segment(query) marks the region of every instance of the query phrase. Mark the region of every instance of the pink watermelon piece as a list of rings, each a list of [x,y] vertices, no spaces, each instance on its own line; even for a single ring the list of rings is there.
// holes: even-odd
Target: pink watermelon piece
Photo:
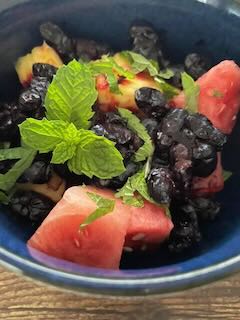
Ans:
[[[87,192],[96,193],[106,198],[114,199],[112,191],[98,189],[93,187],[72,187],[66,191],[61,201],[57,204],[32,237],[28,242],[29,246],[51,256],[62,259],[93,267],[118,269],[129,221],[130,214],[127,206],[118,201],[115,206],[114,211],[96,220],[79,233],[80,225],[88,215],[96,209],[96,204],[88,197]]]
[[[144,208],[138,208],[124,205],[121,200],[115,198],[113,191],[88,186],[86,187],[73,187],[67,190],[64,195],[62,200],[57,204],[32,237],[28,242],[29,247],[40,251],[50,256],[89,266],[103,268],[118,269],[123,249],[123,247],[139,248],[139,244],[156,244],[162,242],[168,237],[173,226],[172,222],[165,214],[164,209],[158,207],[150,203],[146,202]],[[79,232],[79,228],[84,219],[96,209],[96,204],[88,197],[87,192],[96,193],[106,198],[113,199],[116,201],[114,211],[96,220],[91,224],[86,227],[83,231]],[[133,241],[132,238],[142,233],[146,236],[140,241]]]
[[[171,219],[167,216],[164,207],[159,207],[151,203],[146,201],[143,208],[131,208],[131,214],[127,234],[125,241],[125,246],[126,248],[146,250],[146,249],[162,242],[168,238],[173,226]]]
[[[234,61],[225,60],[218,64],[197,80],[200,88],[198,112],[206,116],[213,124],[216,127],[226,134],[230,134],[236,121],[240,106],[240,69]],[[193,184],[193,191],[194,195],[206,195],[218,192],[222,190],[224,186],[222,171],[221,158],[219,155],[218,160],[218,164],[216,169],[208,178],[195,178]],[[182,108],[185,106],[185,98],[183,92],[172,100],[171,104],[173,107]]]
[[[200,88],[199,101],[199,106],[198,111],[209,119],[213,124],[216,127],[226,134],[230,134],[234,126],[240,106],[240,69],[234,61],[225,60],[215,66],[197,80]],[[172,100],[172,106],[180,108],[185,106],[185,100],[184,93],[183,92]]]

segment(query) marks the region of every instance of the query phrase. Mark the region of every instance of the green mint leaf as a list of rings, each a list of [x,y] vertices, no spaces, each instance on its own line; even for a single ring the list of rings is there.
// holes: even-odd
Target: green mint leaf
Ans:
[[[134,193],[136,193],[136,189],[133,184],[134,175],[133,177],[128,178],[127,182],[125,184],[115,195],[116,198],[122,198],[123,203],[136,207],[140,207],[140,208],[144,207],[144,201],[141,196],[139,198],[139,196]]]
[[[216,89],[213,89],[212,94],[212,96],[218,98],[222,98],[224,95],[222,92]]]
[[[88,65],[80,63],[73,59],[67,66],[65,65],[58,69],[57,73],[49,87],[47,93],[45,100],[45,107],[47,111],[46,115],[49,120],[61,120],[74,123],[77,128],[81,128],[88,129],[90,124],[89,120],[92,118],[93,114],[92,108],[97,98],[98,94],[95,85],[95,80]]]
[[[170,79],[174,76],[174,72],[170,69],[166,69],[162,71],[159,71],[158,76],[159,77],[163,79],[169,80]]]
[[[62,142],[65,132],[69,124],[61,120],[56,120],[50,121],[46,119],[38,120],[29,118],[19,125],[21,137],[24,144],[32,148],[33,149],[37,150],[41,153],[46,153],[52,151],[58,144]]]
[[[156,76],[158,73],[158,68],[155,66],[157,65],[143,56],[137,53],[130,51],[124,51],[120,53],[122,55],[129,60],[129,61],[131,65],[132,71],[136,74],[147,70],[151,76]]]
[[[113,142],[103,137],[98,136],[91,131],[83,129],[77,130],[73,123],[70,124],[61,120],[54,120],[50,121],[46,119],[38,120],[29,118],[19,126],[22,140],[26,145],[41,153],[53,152],[52,163],[59,164],[68,161],[68,165],[71,171],[77,174],[84,174],[90,177],[95,176],[104,179],[112,178],[119,175],[124,172],[125,168],[123,162],[123,158]]]
[[[63,141],[56,146],[53,152],[53,157],[52,155],[51,163],[56,164],[62,164],[73,157],[76,151],[76,148],[77,146],[73,144],[69,145],[67,142]]]
[[[109,86],[111,92],[117,94],[122,94],[120,90],[118,85],[118,81],[117,76],[112,73],[110,73],[106,75]]]
[[[118,86],[118,76],[121,76],[130,79],[134,78],[134,74],[129,71],[124,69],[116,63],[114,59],[112,57],[104,56],[100,59],[95,61],[89,62],[89,66],[92,71],[94,76],[101,74],[104,74],[107,78],[108,84],[109,82],[110,91],[117,94],[121,94],[121,93]]]
[[[171,99],[180,93],[180,90],[176,88],[168,83],[162,78],[158,76],[154,77],[154,79],[157,83],[161,91],[166,97],[169,101]]]
[[[127,122],[128,127],[136,133],[144,142],[143,146],[141,146],[135,154],[135,162],[139,162],[143,161],[148,158],[151,157],[154,151],[154,147],[151,138],[148,133],[146,129],[137,116],[136,116],[130,111],[126,109],[120,108],[119,107],[118,111],[120,114]]]
[[[8,205],[9,203],[9,198],[4,192],[0,191],[0,203],[5,204],[3,205]]]
[[[87,194],[90,198],[90,199],[96,203],[97,207],[97,209],[87,217],[84,221],[80,226],[81,230],[82,229],[84,228],[98,219],[104,216],[109,213],[113,212],[115,205],[115,201],[111,199],[105,198],[97,194],[93,193],[87,192]]]
[[[122,198],[123,203],[137,207],[144,207],[144,200],[146,200],[156,205],[164,208],[165,209],[165,213],[170,219],[171,217],[170,211],[169,209],[166,205],[162,205],[154,201],[149,194],[146,179],[145,177],[148,170],[148,166],[147,164],[140,170],[134,175],[128,178],[127,182],[125,184],[115,195],[116,198]]]
[[[46,119],[38,120],[29,118],[19,125],[21,137],[24,144],[41,153],[46,153],[54,150],[57,146],[59,144],[64,141],[68,144],[70,149],[72,144],[77,144],[79,141],[79,135],[78,131],[74,125],[68,123],[61,120],[54,120],[50,121]]]
[[[198,84],[196,83],[192,77],[185,72],[183,72],[181,76],[182,76],[182,83],[185,96],[186,105],[186,109],[190,112],[192,113],[196,113],[198,110],[198,101],[200,89]]]
[[[68,161],[68,165],[70,170],[77,174],[84,174],[92,179],[93,175],[102,179],[108,179],[119,175],[123,173],[125,169],[123,162],[123,158],[119,151],[116,149],[115,144],[111,141],[102,136],[98,136],[94,133],[90,131],[81,129],[79,131],[80,137],[80,141],[77,146],[75,154],[72,159]]]
[[[122,198],[124,203],[128,204],[132,197],[136,196],[136,191],[140,194],[142,198],[149,201],[150,202],[155,203],[155,202],[150,196],[148,192],[148,189],[145,177],[145,168],[144,166],[141,170],[134,175],[128,178],[126,184],[114,195],[118,198]],[[142,207],[144,206],[144,202],[142,200]]]
[[[11,190],[11,189],[15,184],[18,179],[23,173],[26,169],[30,167],[35,157],[36,153],[34,150],[29,149],[21,147],[17,148],[15,148],[0,150],[0,157],[1,161],[4,160],[19,159],[8,172],[4,174],[0,174],[0,190],[7,192]]]
[[[225,183],[233,174],[231,171],[223,170],[223,177]]]
[[[144,206],[144,200],[141,196],[137,194],[138,195],[134,195],[130,197],[124,196],[123,198],[123,202],[124,204],[139,208],[143,208]]]

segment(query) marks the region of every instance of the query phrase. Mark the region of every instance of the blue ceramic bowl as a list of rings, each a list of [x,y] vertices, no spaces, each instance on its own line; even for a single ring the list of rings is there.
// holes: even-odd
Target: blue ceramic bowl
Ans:
[[[2,99],[14,96],[18,89],[17,80],[13,65],[17,58],[25,53],[35,45],[40,44],[41,39],[38,30],[39,24],[46,20],[51,20],[62,25],[69,34],[107,41],[116,49],[128,48],[128,30],[131,23],[137,20],[149,21],[165,35],[166,45],[169,56],[178,63],[187,53],[196,51],[209,55],[216,63],[224,59],[240,60],[240,17],[240,8],[236,1],[212,0],[193,1],[187,0],[114,0],[72,0],[66,1],[58,0],[26,1],[22,0],[8,1],[1,0],[0,9],[0,94]],[[198,251],[176,260],[172,260],[165,254],[144,257],[128,256],[123,259],[121,271],[110,271],[84,267],[48,257],[38,252],[31,252],[36,259],[31,257],[26,247],[26,242],[31,233],[31,228],[16,222],[8,213],[1,209],[0,220],[0,258],[3,265],[30,277],[54,284],[62,288],[69,288],[78,291],[99,294],[124,295],[134,295],[164,293],[176,291],[210,282],[240,270],[240,216],[239,212],[240,186],[240,153],[238,149],[240,145],[240,124],[238,123],[223,153],[224,168],[233,172],[233,176],[226,184],[224,191],[218,196],[223,205],[223,209],[217,221],[204,227],[204,239]]]

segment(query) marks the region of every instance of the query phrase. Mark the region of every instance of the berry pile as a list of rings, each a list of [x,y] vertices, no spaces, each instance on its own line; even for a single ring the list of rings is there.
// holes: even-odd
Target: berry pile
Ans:
[[[137,172],[139,168],[139,166],[131,161],[132,158],[136,151],[141,147],[143,143],[141,139],[132,131],[127,127],[127,123],[123,119],[117,112],[113,112],[103,113],[99,111],[95,115],[92,125],[92,129],[97,135],[104,136],[110,140],[115,142],[118,149],[124,158],[124,162],[126,167],[126,171],[120,176],[112,179],[105,180],[99,179],[95,179],[95,184],[106,187],[110,187],[115,189],[120,188],[124,185],[128,178]]]
[[[202,198],[191,199],[191,194],[192,180],[194,176],[201,177],[207,177],[215,170],[217,163],[217,152],[221,151],[227,139],[226,135],[214,127],[210,121],[204,116],[200,114],[190,114],[187,110],[181,109],[170,109],[163,95],[159,91],[149,88],[142,88],[136,91],[135,98],[137,105],[144,113],[146,117],[142,122],[152,137],[155,144],[155,151],[152,162],[152,167],[148,176],[147,181],[149,193],[154,200],[159,203],[171,205],[171,211],[174,224],[174,228],[169,239],[169,250],[176,253],[188,249],[200,241],[201,237],[201,233],[199,229],[199,221],[204,220],[212,220],[216,217],[220,210],[220,205],[210,199]]]
[[[146,88],[142,88],[136,91],[135,98],[138,107],[145,113],[147,118],[143,122],[153,138],[156,148],[152,165],[152,169],[148,178],[148,183],[149,193],[156,202],[169,204],[173,198],[185,197],[189,197],[191,192],[191,184],[193,176],[203,177],[207,177],[215,170],[217,163],[217,152],[221,150],[226,141],[226,137],[222,132],[215,128],[205,116],[198,114],[189,114],[187,110],[181,109],[170,109],[162,93],[156,89]]]

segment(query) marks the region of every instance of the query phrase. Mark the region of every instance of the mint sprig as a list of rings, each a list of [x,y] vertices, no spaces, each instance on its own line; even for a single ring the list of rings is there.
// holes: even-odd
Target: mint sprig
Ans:
[[[122,156],[115,146],[115,144],[111,141],[102,136],[98,136],[94,133],[86,130],[81,129],[79,130],[80,136],[80,142],[76,148],[76,152],[72,159],[69,160],[68,165],[70,170],[77,174],[84,174],[91,178],[95,176],[101,179],[109,179],[117,176],[123,173],[125,169]]]
[[[4,174],[0,174],[0,190],[5,191],[3,192],[8,192],[12,189],[19,177],[23,174],[26,169],[30,167],[35,157],[36,153],[34,150],[22,147],[20,147],[16,148],[4,149],[0,150],[0,161],[7,160],[18,160],[8,172]],[[3,196],[3,194],[1,198],[5,198]]]
[[[136,74],[147,70],[151,76],[156,76],[158,73],[158,68],[155,63],[141,55],[137,53],[130,51],[122,51],[120,54],[130,62],[132,71]]]
[[[150,157],[151,157],[154,151],[154,146],[152,140],[143,124],[140,121],[138,117],[134,115],[131,111],[127,110],[128,109],[119,108],[118,111],[123,118],[127,121],[127,126],[137,134],[144,142],[143,146],[140,147],[135,154],[135,160],[136,162],[140,162],[145,160]]]
[[[58,164],[67,162],[70,170],[79,175],[84,174],[90,177],[96,176],[102,179],[109,179],[119,175],[124,172],[125,168],[123,162],[123,158],[119,151],[116,148],[113,142],[101,136],[98,136],[90,130],[80,129],[78,130],[73,123],[68,123],[61,120],[46,120],[48,119],[38,120],[29,118],[19,125],[22,140],[25,145],[41,153],[54,152],[50,163]]]
[[[193,78],[185,72],[183,72],[181,76],[182,78],[182,83],[185,96],[186,109],[190,112],[192,113],[196,113],[198,110],[198,101],[200,90],[200,89],[199,85],[195,82]]]
[[[46,115],[49,120],[63,120],[67,122],[72,122],[78,128],[88,129],[90,123],[89,121],[93,115],[92,107],[97,99],[98,94],[95,85],[95,80],[89,67],[87,64],[82,64],[73,59],[67,66],[65,65],[59,68],[56,75],[53,80],[48,89],[45,100]]]
[[[154,79],[157,84],[158,84],[159,88],[164,94],[169,101],[171,99],[180,93],[180,90],[168,83],[161,77],[159,76],[155,76]]]
[[[115,195],[116,198],[121,198],[123,202],[124,203],[132,206],[141,208],[144,207],[144,200],[146,200],[156,205],[164,208],[166,216],[167,215],[171,220],[171,214],[168,206],[157,203],[153,200],[149,194],[146,179],[146,174],[148,174],[148,165],[146,164],[143,168],[139,170],[136,174],[128,178],[127,182],[125,184]]]
[[[87,192],[87,194],[91,200],[95,202],[97,206],[97,209],[86,218],[80,226],[81,229],[83,229],[90,224],[109,213],[113,212],[115,205],[115,201],[111,199],[105,198],[97,194],[93,193]]]
[[[129,204],[133,206],[142,207],[144,206],[144,199],[156,204],[156,202],[150,197],[145,176],[146,172],[145,167],[141,168],[137,173],[130,177],[128,179],[126,183],[115,195],[118,198],[122,198],[123,202],[127,204]],[[136,196],[136,192],[142,197],[140,198],[135,198]]]

